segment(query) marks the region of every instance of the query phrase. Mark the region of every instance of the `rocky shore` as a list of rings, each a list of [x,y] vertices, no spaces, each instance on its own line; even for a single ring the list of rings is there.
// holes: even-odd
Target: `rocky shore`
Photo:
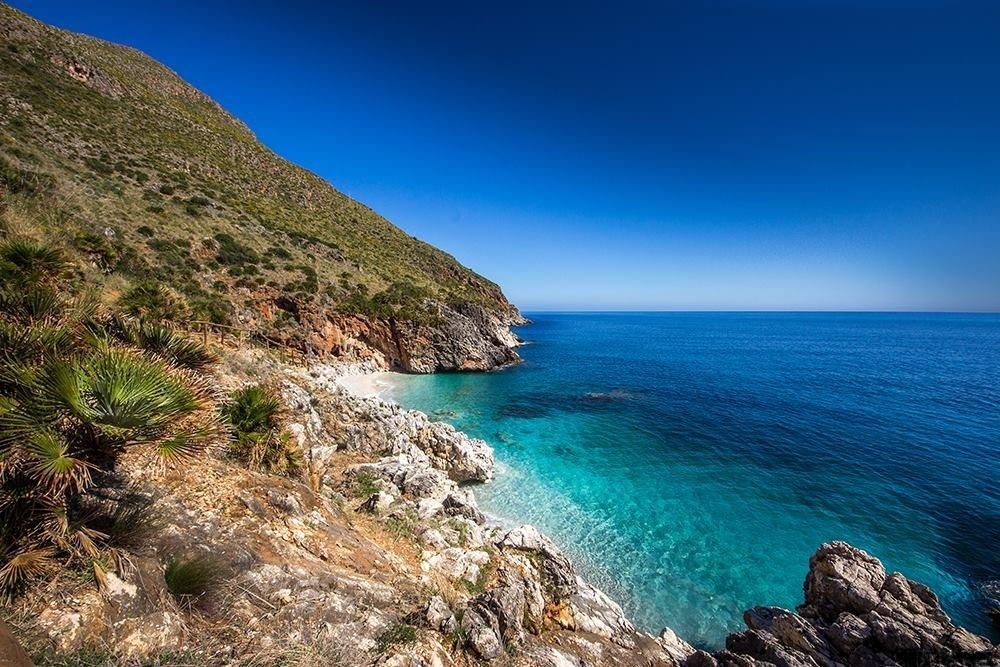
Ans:
[[[490,480],[495,466],[488,444],[374,396],[358,396],[344,389],[343,375],[380,370],[383,364],[287,366],[257,350],[227,354],[218,379],[224,389],[260,381],[279,388],[289,410],[288,431],[302,453],[305,471],[302,481],[247,471],[215,457],[195,462],[180,471],[159,471],[139,457],[125,458],[123,471],[151,502],[160,527],[129,564],[99,587],[65,578],[28,595],[6,616],[16,636],[33,651],[61,655],[96,646],[112,652],[119,664],[151,664],[149,656],[184,654],[191,661],[170,664],[246,664],[442,666],[479,664],[568,666],[573,665],[679,666],[1000,665],[998,648],[952,624],[928,589],[884,568],[874,557],[841,542],[822,545],[813,558],[798,611],[759,607],[746,612],[747,631],[730,635],[722,652],[699,651],[665,628],[657,637],[636,628],[613,600],[583,580],[557,546],[531,526],[503,529],[479,510],[472,485]],[[209,554],[225,573],[226,584],[193,610],[176,605],[164,591],[163,562],[175,554]]]

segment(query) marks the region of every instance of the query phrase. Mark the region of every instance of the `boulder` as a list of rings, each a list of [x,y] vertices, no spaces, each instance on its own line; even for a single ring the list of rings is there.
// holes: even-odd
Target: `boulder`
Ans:
[[[551,541],[532,526],[524,525],[510,531],[500,539],[499,545],[502,549],[524,551],[541,561],[542,584],[549,602],[559,602],[575,594],[578,590],[576,574],[571,562],[565,557]]]
[[[424,614],[427,622],[430,627],[444,634],[451,633],[455,628],[457,624],[456,617],[450,608],[440,596],[433,596],[428,602],[425,608]]]
[[[805,603],[798,608],[798,613],[775,607],[754,607],[743,616],[749,630],[728,636],[725,651],[709,655],[698,651],[682,663],[688,667],[704,667],[743,664],[767,664],[779,667],[886,667],[912,665],[963,665],[987,667],[1000,665],[1000,650],[988,641],[954,625],[942,609],[936,595],[928,588],[897,573],[887,574],[878,559],[843,542],[833,542],[821,546],[812,557],[804,588]]]

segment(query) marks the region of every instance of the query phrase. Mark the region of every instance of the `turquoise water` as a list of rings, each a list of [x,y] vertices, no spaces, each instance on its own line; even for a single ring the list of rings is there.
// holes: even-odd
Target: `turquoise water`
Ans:
[[[572,556],[583,574],[619,601],[639,625],[653,632],[666,625],[696,644],[719,647],[728,631],[741,628],[741,611],[756,604],[797,605],[810,553],[824,540],[844,539],[875,554],[887,565],[933,587],[954,619],[980,634],[991,635],[978,587],[1000,575],[1000,315],[838,314],[538,314],[518,333],[527,340],[521,366],[493,373],[402,377],[392,396],[405,406],[425,411],[493,444],[500,467],[495,481],[478,489],[481,506],[498,517],[538,525]]]

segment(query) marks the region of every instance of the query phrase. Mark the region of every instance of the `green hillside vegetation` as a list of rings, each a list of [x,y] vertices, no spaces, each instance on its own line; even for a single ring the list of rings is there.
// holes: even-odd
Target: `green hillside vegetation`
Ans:
[[[233,319],[234,310],[254,314],[265,301],[277,305],[279,320],[266,326],[278,327],[304,308],[419,321],[435,317],[426,299],[455,305],[473,302],[499,312],[510,308],[497,286],[461,265],[452,257],[404,233],[369,208],[339,192],[318,177],[282,159],[261,144],[244,125],[168,69],[133,49],[50,28],[0,3],[0,192],[4,208],[71,252],[89,260],[89,278],[122,298],[124,307],[134,313],[156,311],[168,318],[192,318],[223,322]]]

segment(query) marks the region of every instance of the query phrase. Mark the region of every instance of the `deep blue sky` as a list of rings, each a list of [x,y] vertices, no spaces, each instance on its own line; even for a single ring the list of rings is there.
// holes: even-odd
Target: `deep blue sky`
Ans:
[[[349,3],[178,1],[166,3],[16,0],[12,4],[47,22],[137,47],[171,67],[240,117],[274,150],[321,175],[416,236],[435,244],[499,283],[523,308],[778,309],[905,309],[1000,310],[1000,3],[798,0],[703,2],[577,2],[543,7],[530,3],[355,2]]]

